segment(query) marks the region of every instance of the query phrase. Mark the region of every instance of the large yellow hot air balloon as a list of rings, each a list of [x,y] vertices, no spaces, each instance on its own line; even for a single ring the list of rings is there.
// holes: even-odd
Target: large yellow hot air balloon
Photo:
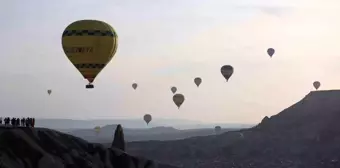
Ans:
[[[114,29],[108,24],[104,22],[96,20],[80,20],[74,22],[67,26],[62,35],[62,46],[65,53],[68,58],[72,63],[79,71],[83,76],[83,77],[89,81],[89,83],[85,88],[93,88],[92,84],[96,77],[112,58],[116,52],[117,49],[118,39],[117,35]]]

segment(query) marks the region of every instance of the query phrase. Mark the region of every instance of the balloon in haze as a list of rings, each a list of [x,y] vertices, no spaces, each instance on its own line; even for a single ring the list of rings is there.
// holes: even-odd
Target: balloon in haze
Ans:
[[[94,128],[97,135],[98,135],[101,129],[101,127],[99,126],[97,126]]]
[[[102,70],[109,62],[115,54],[117,49],[118,39],[117,35],[114,29],[108,24],[104,22],[96,20],[80,20],[74,22],[67,26],[62,35],[62,45],[64,52],[68,58],[71,62],[78,70],[89,83],[85,88],[91,88],[95,87],[92,84],[97,76]]]
[[[52,90],[47,90],[47,93],[50,95],[52,92]]]
[[[200,84],[201,84],[202,80],[202,79],[198,77],[197,76],[194,80],[194,82],[197,86],[198,88]]]
[[[136,84],[138,83],[133,83],[132,85],[133,89],[136,89],[138,85]]]
[[[244,138],[244,134],[243,133],[239,133],[240,137],[243,138]]]
[[[314,81],[316,82],[313,82],[313,85],[316,90],[318,90],[318,89],[321,85],[322,84],[318,81]]]
[[[215,130],[214,128],[216,134],[219,134],[221,131],[221,127],[219,126],[215,126]]]
[[[275,51],[273,48],[269,48],[267,51],[268,55],[271,57],[274,55]]]
[[[183,103],[185,99],[184,95],[180,94],[176,94],[173,96],[173,100],[175,104],[176,104],[179,109],[180,107]]]
[[[221,72],[222,74],[228,83],[229,78],[232,76],[232,75],[234,71],[233,67],[230,65],[225,65],[221,67]]]
[[[171,87],[171,90],[173,94],[175,94],[177,90],[177,88],[175,87]]]
[[[149,114],[145,114],[144,116],[144,120],[147,124],[147,126],[152,119],[152,116]]]

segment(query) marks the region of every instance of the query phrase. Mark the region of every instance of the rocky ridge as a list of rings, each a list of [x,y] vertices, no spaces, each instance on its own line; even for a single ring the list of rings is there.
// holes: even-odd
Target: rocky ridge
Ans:
[[[111,147],[107,148],[100,144],[89,143],[86,141],[79,138],[52,130],[43,128],[36,128],[20,127],[14,128],[10,127],[0,127],[0,167],[3,168],[176,168],[176,167],[159,163],[140,157],[131,156],[123,151],[121,146],[124,145],[124,141],[119,142],[121,133],[119,133]]]
[[[182,140],[170,141],[164,142],[160,141],[138,142],[132,142],[127,144],[127,151],[132,154],[145,157],[165,163],[171,163],[189,168],[249,168],[285,168],[289,167],[298,168],[323,168],[340,167],[340,90],[331,90],[329,91],[313,91],[306,96],[300,101],[274,116],[266,117],[256,126],[252,128],[239,131],[231,131],[220,135],[190,138]]]

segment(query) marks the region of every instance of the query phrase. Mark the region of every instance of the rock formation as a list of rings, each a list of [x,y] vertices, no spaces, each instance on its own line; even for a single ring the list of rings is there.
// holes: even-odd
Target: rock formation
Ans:
[[[89,143],[81,139],[49,129],[39,128],[12,128],[0,127],[0,167],[3,168],[177,168],[172,166],[160,164],[150,160],[129,155],[123,151],[114,147],[106,148],[102,145]],[[119,137],[121,141],[123,137]],[[119,146],[123,148],[125,146]]]
[[[123,151],[125,151],[125,146],[124,135],[123,130],[120,124],[118,125],[117,125],[114,135],[114,139],[112,143],[111,147],[119,149]]]

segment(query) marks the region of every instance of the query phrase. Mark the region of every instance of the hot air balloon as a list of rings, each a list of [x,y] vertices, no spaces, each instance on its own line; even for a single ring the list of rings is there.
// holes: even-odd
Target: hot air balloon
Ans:
[[[144,118],[144,120],[147,124],[147,126],[152,119],[152,116],[149,114],[145,114],[143,118]]]
[[[48,91],[47,89],[47,93],[50,95],[52,92],[53,91],[49,89]]]
[[[132,85],[133,89],[136,89],[138,85],[136,84],[138,83],[133,83]]]
[[[201,84],[202,80],[202,79],[198,77],[197,76],[194,80],[194,82],[197,86],[198,88],[200,84]]]
[[[219,134],[221,131],[221,127],[219,126],[215,126],[215,130],[214,128],[216,134]]]
[[[313,85],[316,90],[318,90],[318,89],[321,85],[322,84],[318,81],[314,81],[316,82],[313,82]]]
[[[92,84],[97,76],[102,70],[110,61],[115,54],[117,49],[118,39],[117,35],[114,29],[108,24],[104,22],[96,20],[80,20],[74,22],[67,26],[62,35],[62,46],[65,53],[67,57],[89,83],[85,88],[91,88],[95,87]]]
[[[229,78],[232,76],[232,75],[234,71],[233,67],[230,65],[225,65],[221,67],[221,72],[222,74],[228,83]]]
[[[179,109],[180,107],[183,103],[185,99],[184,95],[182,94],[176,94],[173,96],[173,100],[175,104],[176,104]]]
[[[273,48],[268,48],[267,51],[268,55],[271,57],[274,55],[275,51]]]
[[[100,126],[96,126],[94,129],[97,135],[98,135],[101,129],[101,127]]]
[[[175,94],[177,90],[177,88],[175,87],[171,87],[171,90],[173,94]]]

